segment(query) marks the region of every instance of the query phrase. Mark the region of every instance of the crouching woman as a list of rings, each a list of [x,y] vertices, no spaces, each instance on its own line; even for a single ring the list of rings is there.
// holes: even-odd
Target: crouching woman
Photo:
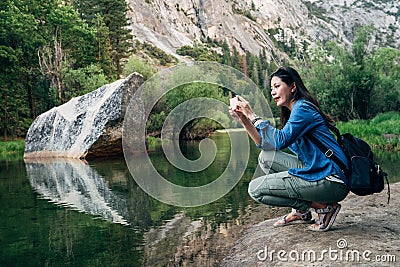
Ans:
[[[284,226],[297,223],[310,223],[309,229],[315,231],[326,231],[331,228],[341,208],[340,202],[348,195],[347,179],[344,173],[337,164],[326,155],[308,137],[312,135],[317,138],[347,165],[347,160],[334,136],[329,130],[326,121],[331,121],[329,117],[315,108],[319,106],[317,99],[307,89],[297,71],[290,67],[280,67],[270,76],[271,94],[281,113],[281,129],[276,129],[267,121],[262,121],[253,111],[248,101],[239,96],[235,106],[231,107],[229,111],[232,117],[240,122],[254,141],[262,150],[259,156],[259,163],[266,175],[252,180],[249,185],[248,192],[255,201],[268,205],[292,208],[292,212],[284,216],[276,222],[273,226]],[[311,209],[314,209],[318,217],[316,221],[312,219]],[[280,151],[288,147],[295,155]]]

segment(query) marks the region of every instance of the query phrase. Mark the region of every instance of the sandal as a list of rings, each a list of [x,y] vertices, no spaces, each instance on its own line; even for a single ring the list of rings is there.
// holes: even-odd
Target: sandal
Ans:
[[[315,209],[315,211],[318,215],[319,218],[314,225],[309,226],[309,229],[313,231],[317,231],[324,232],[329,230],[332,226],[335,220],[337,215],[341,209],[341,205],[337,203],[337,207],[335,208],[331,205],[327,205],[327,207],[325,208]],[[332,214],[331,215],[328,220],[327,216],[328,214]],[[318,225],[318,228],[314,227]]]
[[[295,209],[292,209],[292,212],[284,216],[276,222],[275,222],[273,226],[275,227],[279,227],[294,224],[310,224],[315,222],[315,221],[312,217],[311,211],[309,210],[306,212],[302,213],[299,211]],[[291,214],[295,216],[300,217],[300,219],[296,219],[289,221],[287,221],[287,217]]]

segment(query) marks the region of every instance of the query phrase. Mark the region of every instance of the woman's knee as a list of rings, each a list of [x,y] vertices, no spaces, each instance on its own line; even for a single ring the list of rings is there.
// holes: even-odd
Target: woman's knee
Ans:
[[[260,193],[260,188],[262,181],[263,183],[264,177],[262,176],[257,178],[256,178],[250,181],[248,188],[248,193],[252,199],[253,199],[258,202],[260,201],[258,200],[260,196],[259,191]]]
[[[256,186],[255,185],[255,180],[257,179],[252,179],[254,180],[251,180],[248,186],[248,194],[253,198]]]
[[[261,151],[258,158],[258,162],[263,171],[267,174],[268,174],[274,161],[275,151],[263,151],[265,150]]]

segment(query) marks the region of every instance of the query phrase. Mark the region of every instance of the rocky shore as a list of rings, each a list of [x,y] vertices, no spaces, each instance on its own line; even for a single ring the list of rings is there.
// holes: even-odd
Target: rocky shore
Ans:
[[[390,184],[391,197],[389,205],[387,201],[386,187],[382,193],[361,197],[350,193],[342,203],[342,208],[331,230],[327,232],[313,232],[308,230],[306,225],[293,225],[275,228],[272,226],[276,219],[267,220],[250,226],[244,231],[243,235],[236,243],[221,263],[221,266],[231,267],[236,266],[343,266],[397,266],[400,261],[400,226],[399,203],[400,183]]]

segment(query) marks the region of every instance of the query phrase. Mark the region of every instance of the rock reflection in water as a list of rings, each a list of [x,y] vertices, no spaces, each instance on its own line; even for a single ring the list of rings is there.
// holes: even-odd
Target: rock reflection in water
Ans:
[[[98,174],[96,170],[91,167],[81,160],[69,159],[63,159],[42,159],[26,160],[25,163],[28,177],[33,188],[44,198],[54,203],[67,206],[82,212],[101,217],[111,222],[127,225],[128,221],[121,215],[125,213],[126,207],[123,199],[119,199],[108,187],[103,177]]]
[[[145,257],[143,266],[214,266],[218,266],[220,261],[227,255],[230,249],[241,236],[243,228],[242,216],[234,221],[215,223],[214,221],[203,218],[196,220],[191,219],[183,213],[180,213],[161,227],[151,230],[145,234],[145,245],[144,249]]]
[[[254,202],[250,200],[247,194],[247,182],[243,178],[234,189],[222,198],[212,203],[198,207],[186,208],[181,208],[166,204],[156,200],[148,195],[136,184],[123,160],[94,162],[89,165],[82,161],[71,159],[47,159],[45,160],[26,160],[26,170],[32,187],[44,198],[57,204],[64,205],[118,224],[130,224],[128,228],[122,227],[128,231],[133,230],[139,237],[137,243],[129,243],[142,255],[137,259],[127,258],[126,261],[139,261],[141,266],[218,266],[220,261],[225,257],[233,245],[241,236],[246,224],[264,220],[271,216],[265,213],[268,209],[263,208],[261,213],[254,210]],[[184,175],[163,163],[159,155],[151,155],[152,158],[164,172],[168,172],[175,182],[183,181],[190,182]],[[146,170],[141,163],[139,155],[135,160],[135,167],[139,169],[146,175]],[[208,176],[224,165],[218,165],[210,168],[210,173],[204,174]],[[165,191],[164,194],[173,194],[173,191]],[[255,214],[259,214],[260,218],[255,218]],[[193,174],[189,177],[194,179]]]

